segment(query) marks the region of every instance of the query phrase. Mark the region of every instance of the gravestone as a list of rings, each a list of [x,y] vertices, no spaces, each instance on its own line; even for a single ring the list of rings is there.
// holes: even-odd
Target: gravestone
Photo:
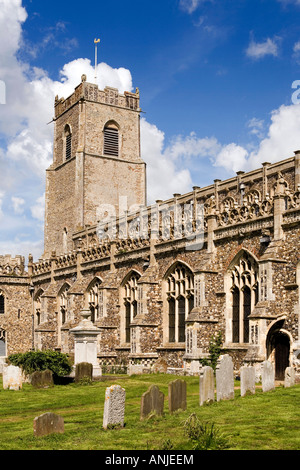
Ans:
[[[83,380],[87,379],[92,381],[93,377],[93,364],[86,362],[80,362],[82,363],[77,363],[75,367],[75,382],[79,383],[82,379]]]
[[[35,371],[35,372],[31,374],[30,381],[32,386],[36,388],[46,388],[50,387],[54,385],[53,378],[53,372],[50,370],[46,370],[44,371]]]
[[[264,361],[262,364],[261,372],[262,384],[262,391],[265,392],[272,390],[275,388],[275,372],[273,364],[269,361]]]
[[[60,416],[53,413],[48,412],[43,414],[38,417],[34,418],[33,425],[34,434],[36,437],[40,437],[48,435],[54,433],[64,433],[64,419]]]
[[[210,403],[214,402],[215,398],[215,384],[214,373],[213,369],[209,366],[206,366],[201,369],[200,368],[199,387],[199,402],[200,406],[201,406],[206,403]]]
[[[248,391],[250,394],[255,394],[255,368],[252,366],[242,366],[240,370],[240,392],[242,397],[246,395]]]
[[[285,370],[285,374],[284,387],[287,388],[295,385],[295,369],[292,367],[287,367]]]
[[[128,375],[139,375],[143,374],[143,372],[144,366],[141,364],[130,364],[128,367]]]
[[[146,418],[149,414],[154,413],[158,415],[162,415],[164,408],[164,394],[159,389],[156,385],[152,385],[148,390],[148,391],[143,394],[141,399],[141,403],[140,418],[142,419]]]
[[[221,355],[217,365],[216,374],[216,381],[217,401],[233,399],[234,397],[234,381],[233,364],[232,359],[228,354],[222,356]]]
[[[23,383],[22,374],[22,369],[16,366],[12,365],[8,365],[4,364],[3,369],[3,389],[14,390],[18,390],[22,389],[22,381]]]
[[[170,382],[168,386],[168,398],[169,412],[172,413],[178,409],[185,410],[187,405],[186,401],[187,393],[187,388],[186,383],[184,380],[178,379],[177,380]]]
[[[103,422],[103,428],[106,429],[110,426],[124,426],[125,404],[125,398],[126,392],[121,386],[117,385],[113,385],[110,387],[106,388],[104,409]]]

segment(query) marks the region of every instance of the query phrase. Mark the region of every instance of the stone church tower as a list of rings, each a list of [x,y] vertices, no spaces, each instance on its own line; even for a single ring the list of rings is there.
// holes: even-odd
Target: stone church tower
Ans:
[[[58,256],[73,249],[72,237],[74,233],[88,226],[97,224],[101,217],[113,214],[119,215],[119,204],[125,210],[135,205],[146,205],[146,166],[140,155],[140,119],[139,92],[119,94],[117,89],[109,87],[99,90],[97,85],[87,82],[84,74],[81,82],[67,99],[56,97],[55,102],[53,164],[47,169],[46,176],[45,239],[43,258],[49,258],[54,250]]]

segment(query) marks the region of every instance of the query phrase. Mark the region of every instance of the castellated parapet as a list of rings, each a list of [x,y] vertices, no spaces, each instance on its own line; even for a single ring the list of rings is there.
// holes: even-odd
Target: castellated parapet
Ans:
[[[17,255],[17,256],[13,258],[10,254],[5,254],[7,255],[0,255],[0,276],[6,275],[5,276],[23,275],[25,270],[25,259],[23,256]]]

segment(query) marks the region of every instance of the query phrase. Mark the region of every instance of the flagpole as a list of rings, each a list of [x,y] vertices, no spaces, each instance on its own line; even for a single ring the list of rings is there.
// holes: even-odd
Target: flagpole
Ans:
[[[100,39],[94,39],[95,49],[95,83],[97,83],[97,45],[100,41]]]

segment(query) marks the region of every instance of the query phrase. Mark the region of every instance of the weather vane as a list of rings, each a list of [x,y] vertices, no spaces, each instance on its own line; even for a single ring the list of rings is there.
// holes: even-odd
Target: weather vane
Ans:
[[[97,83],[97,44],[100,43],[100,39],[94,39],[95,49],[95,83]]]

